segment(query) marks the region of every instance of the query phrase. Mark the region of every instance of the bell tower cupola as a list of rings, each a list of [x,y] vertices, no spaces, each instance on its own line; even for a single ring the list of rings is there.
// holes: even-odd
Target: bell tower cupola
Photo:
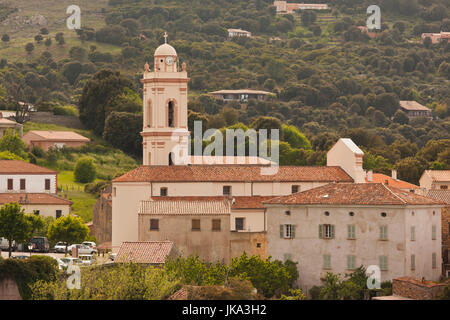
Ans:
[[[180,165],[187,164],[188,154],[188,142],[189,132],[187,126],[187,86],[189,79],[187,76],[186,65],[184,62],[182,70],[178,70],[178,56],[176,50],[172,46],[167,43],[167,33],[164,34],[165,42],[155,50],[154,57],[154,66],[152,72],[147,62],[144,68],[144,76],[142,82],[144,86],[143,93],[144,98],[143,115],[143,130],[141,134],[143,137],[143,165]]]

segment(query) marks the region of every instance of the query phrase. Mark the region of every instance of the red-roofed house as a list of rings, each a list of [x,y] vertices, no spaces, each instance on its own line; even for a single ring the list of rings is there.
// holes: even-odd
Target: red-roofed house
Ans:
[[[57,148],[68,147],[75,148],[80,147],[84,145],[90,141],[89,139],[77,133],[70,131],[30,131],[24,135],[23,140],[26,144],[32,147],[37,146],[41,147],[44,151],[48,151],[51,148]]]
[[[374,173],[370,170],[368,172],[366,176],[366,182],[371,183],[382,183],[386,185],[395,187],[404,190],[404,191],[413,192],[413,193],[419,191],[420,187],[416,185],[397,179],[397,172],[396,170],[392,170],[392,176],[388,176],[383,174],[378,173]]]
[[[267,221],[267,254],[278,260],[291,259],[298,262],[299,278],[298,284],[305,293],[314,285],[321,285],[323,276],[328,272],[346,274],[362,265],[366,267],[372,265],[380,267],[381,282],[404,276],[434,280],[438,280],[441,275],[441,210],[443,206],[438,201],[380,183],[363,183],[361,184],[331,184],[291,195],[275,198],[265,202]]]
[[[128,263],[130,262],[149,265],[158,266],[164,265],[168,257],[175,258],[179,256],[178,250],[172,241],[143,241],[141,242],[124,242],[121,246],[114,261],[116,263]]]
[[[421,189],[432,190],[436,189],[445,190],[450,190],[450,170],[425,170],[421,177],[419,181]]]
[[[406,114],[410,119],[415,118],[423,117],[427,118],[431,120],[433,119],[431,110],[415,101],[400,101],[400,110],[406,113]]]

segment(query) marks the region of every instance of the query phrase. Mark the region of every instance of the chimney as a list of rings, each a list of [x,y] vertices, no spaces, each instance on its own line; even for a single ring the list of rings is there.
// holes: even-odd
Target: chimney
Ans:
[[[367,180],[369,183],[373,182],[373,170],[369,170],[367,173]]]
[[[397,170],[392,170],[392,174],[391,175],[392,179],[397,180]]]

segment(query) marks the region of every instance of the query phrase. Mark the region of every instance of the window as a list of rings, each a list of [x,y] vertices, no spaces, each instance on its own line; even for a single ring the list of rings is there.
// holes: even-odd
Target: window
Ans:
[[[292,185],[291,190],[292,194],[297,193],[300,191],[300,186],[298,185]]]
[[[324,216],[329,216],[331,214],[327,211],[323,213],[326,215]]]
[[[354,255],[350,255],[348,256],[347,257],[347,269],[350,270],[354,270],[355,268],[355,261],[356,257]]]
[[[295,225],[287,224],[285,225],[280,225],[280,237],[286,239],[291,239],[295,238]]]
[[[171,153],[173,152],[169,153],[168,158],[168,164],[169,166],[173,166],[174,165],[173,158],[173,153]]]
[[[159,219],[150,219],[150,231],[158,231],[159,229]]]
[[[356,229],[355,225],[348,225],[348,239],[356,239]]]
[[[192,231],[199,231],[201,230],[200,225],[200,219],[192,219]]]
[[[212,222],[212,230],[215,231],[220,231],[221,229],[221,220],[219,219],[213,219]]]
[[[334,228],[335,230],[334,225],[326,224],[322,225],[319,225],[319,238],[325,239],[329,239],[334,238],[334,232],[335,234]]]
[[[436,253],[432,253],[432,268],[435,269],[437,268],[437,257]]]
[[[175,127],[174,120],[174,102],[172,101],[171,100],[168,104],[168,127]]]
[[[382,217],[386,217],[388,215],[384,212],[382,212],[381,215]]]
[[[62,210],[56,210],[56,219],[60,218],[62,215]]]
[[[323,255],[323,269],[331,269],[331,256],[329,255]]]
[[[50,190],[50,179],[45,179],[45,190],[48,191]]]
[[[240,230],[244,230],[244,218],[235,218],[235,230],[239,231]]]
[[[446,185],[441,185],[440,188],[442,190],[447,190],[448,188],[448,186]]]
[[[436,240],[436,225],[433,225],[432,228],[432,240]]]
[[[411,256],[411,270],[415,270],[415,256],[413,253]]]
[[[349,212],[349,216],[353,217],[354,216],[354,212]]]
[[[256,246],[257,248],[261,248],[261,243],[257,243]]]
[[[232,192],[231,194],[231,186],[223,186],[223,195],[226,196],[231,196]]]
[[[20,190],[25,190],[26,188],[26,180],[24,179],[20,179]]]
[[[168,188],[164,187],[162,188],[160,188],[160,196],[167,196],[168,194]]]
[[[415,226],[411,226],[411,231],[410,229],[411,237],[411,241],[415,241]]]
[[[380,256],[379,259],[379,266],[381,271],[387,271],[388,269],[388,263],[387,256]]]
[[[116,192],[117,194],[116,188],[115,186],[113,189],[113,197],[116,197]]]
[[[8,179],[7,182],[8,186],[8,190],[13,190],[13,179]]]
[[[388,226],[380,226],[380,238],[378,239],[383,240],[388,240],[387,227]]]

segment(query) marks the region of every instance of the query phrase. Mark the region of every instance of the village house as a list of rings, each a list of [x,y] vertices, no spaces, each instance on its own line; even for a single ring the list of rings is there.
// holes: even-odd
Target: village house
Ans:
[[[450,277],[450,190],[445,190],[436,189],[430,190],[426,193],[426,196],[440,202],[446,206],[442,210],[442,247],[443,269],[443,275],[446,277]]]
[[[450,190],[450,170],[425,170],[420,179],[419,178],[420,187],[425,190]]]
[[[250,38],[252,35],[252,33],[248,31],[240,29],[233,29],[231,28],[227,30],[228,32],[228,36],[229,38],[240,37],[246,37]]]
[[[1,111],[0,114],[0,138],[4,136],[9,129],[11,131],[13,135],[16,135],[16,131],[17,129],[20,137],[21,139],[23,135],[23,125],[11,120],[9,120],[3,117],[3,113]]]
[[[15,160],[0,160],[0,193],[40,193],[57,194],[57,172],[52,170],[23,161]]]
[[[29,131],[24,135],[23,140],[25,143],[31,147],[37,146],[42,148],[44,151],[48,151],[51,148],[59,149],[65,147],[75,148],[80,147],[91,141],[89,139],[77,133],[70,131]]]
[[[430,109],[422,105],[415,101],[400,101],[400,110],[404,112],[405,112],[409,119],[418,118],[422,117],[427,118],[431,120],[433,119],[432,113]]]
[[[299,278],[298,284],[305,293],[315,285],[321,285],[323,276],[328,272],[346,274],[362,265],[366,267],[373,265],[379,266],[381,273],[381,282],[404,276],[434,280],[438,280],[441,275],[441,204],[434,200],[379,183],[345,184],[331,184],[291,195],[273,199],[265,202],[267,222],[267,254],[276,259],[283,260],[290,259],[298,262]]]
[[[414,193],[419,192],[420,187],[416,185],[397,179],[397,170],[392,170],[391,176],[379,173],[375,173],[374,174],[372,170],[368,170],[366,177],[366,183],[382,183],[388,186],[392,186],[405,191]]]
[[[168,258],[177,258],[179,254],[178,250],[172,241],[146,241],[144,242],[125,242],[121,245],[116,257],[114,260],[115,263],[133,263],[154,266],[163,266]]]
[[[274,4],[273,4],[276,8],[276,12],[280,14],[291,14],[295,12],[293,11],[300,10],[328,10],[329,8],[327,4],[316,4],[294,3],[289,3],[286,1],[274,1]]]
[[[422,42],[424,42],[426,38],[430,38],[432,43],[435,44],[445,41],[449,41],[450,39],[450,32],[442,32],[442,31],[439,33],[422,33],[421,38]]]
[[[23,208],[26,213],[31,213],[45,217],[50,217],[57,218],[71,214],[72,206],[72,202],[52,194],[42,193],[0,193],[0,206],[9,203],[16,202]]]
[[[273,94],[270,92],[258,90],[244,89],[239,90],[223,90],[211,92],[209,94],[217,99],[228,101],[238,101],[245,102],[251,99],[259,100],[263,101]]]

